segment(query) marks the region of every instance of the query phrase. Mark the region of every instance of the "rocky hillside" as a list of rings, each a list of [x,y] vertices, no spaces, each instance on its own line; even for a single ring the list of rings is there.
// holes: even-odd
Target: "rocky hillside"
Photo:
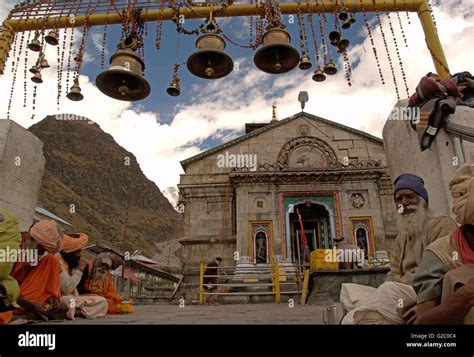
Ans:
[[[134,155],[127,151],[116,143],[112,136],[102,131],[98,125],[81,120],[57,120],[50,116],[28,129],[44,142],[44,152],[46,163],[38,204],[71,223],[75,230],[87,233],[91,242],[102,242],[121,250],[141,250],[142,254],[152,257],[156,252],[156,243],[178,238],[181,233],[183,221],[182,216],[174,210],[155,183],[147,179],[142,172]]]

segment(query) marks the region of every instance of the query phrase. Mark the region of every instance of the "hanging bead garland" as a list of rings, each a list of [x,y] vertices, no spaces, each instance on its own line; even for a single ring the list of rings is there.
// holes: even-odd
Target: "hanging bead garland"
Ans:
[[[314,26],[313,15],[308,13],[307,18],[310,25],[311,33],[313,41],[313,44],[315,52],[315,60],[317,68],[321,68],[320,60],[320,56],[317,42],[315,32]]]
[[[402,77],[407,95],[407,98],[410,98],[410,94],[407,83],[406,76],[401,56],[400,52],[396,38],[395,32],[392,25],[391,20],[390,14],[387,10],[386,14],[388,19],[389,26],[394,44],[396,51],[399,64],[402,75]],[[385,0],[383,4],[384,9],[385,11],[386,5]]]
[[[367,30],[372,47],[373,52],[376,60],[376,62],[381,80],[381,82],[384,86],[385,82],[381,68],[380,62],[378,56],[377,51],[370,27],[370,26],[367,15],[364,8],[362,6],[362,0],[360,0],[362,10],[364,18],[365,25]]]
[[[392,74],[392,77],[394,84],[397,97],[398,101],[400,98],[399,91],[396,78],[394,69],[387,42],[380,17],[379,13],[376,9],[375,13],[378,25],[379,25],[382,37],[388,60],[390,69]],[[374,4],[375,4],[375,0],[372,0]]]

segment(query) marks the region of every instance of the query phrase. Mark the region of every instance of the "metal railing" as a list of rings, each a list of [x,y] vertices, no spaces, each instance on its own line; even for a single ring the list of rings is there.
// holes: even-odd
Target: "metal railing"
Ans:
[[[282,294],[297,295],[302,294],[301,298],[301,302],[305,301],[308,292],[309,270],[306,270],[304,275],[303,290],[301,293],[299,288],[300,282],[300,275],[298,267],[294,271],[284,271],[280,269],[278,262],[274,262],[269,266],[254,266],[246,268],[239,268],[237,271],[235,266],[231,267],[206,267],[205,263],[201,262],[199,272],[199,304],[204,305],[208,296],[274,296],[275,298],[275,303],[280,303]],[[234,291],[240,288],[272,288],[272,291]],[[282,291],[282,287],[296,285],[298,290]],[[205,283],[205,278],[211,278],[216,281]],[[216,274],[209,274],[209,270],[215,270]],[[289,280],[294,277],[294,281]]]

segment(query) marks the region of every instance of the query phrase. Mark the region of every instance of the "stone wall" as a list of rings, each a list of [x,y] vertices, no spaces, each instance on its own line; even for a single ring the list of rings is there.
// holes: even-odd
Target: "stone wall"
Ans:
[[[463,141],[461,151],[461,145],[459,139],[441,129],[431,147],[423,152],[420,151],[419,140],[417,134],[411,127],[409,121],[403,120],[387,120],[383,130],[383,135],[389,170],[392,182],[401,174],[407,172],[413,173],[422,177],[429,194],[429,206],[438,214],[451,215],[451,207],[452,201],[449,191],[449,181],[456,169],[465,162],[474,162],[474,143]],[[449,116],[450,122],[457,124],[474,128],[474,109],[463,106],[457,106],[455,114]],[[400,100],[396,106],[401,107],[407,105],[407,100]],[[454,165],[456,157],[458,161],[458,166]]]
[[[0,120],[0,207],[7,209],[17,216],[19,221],[21,230],[27,230],[32,224],[42,179],[45,161],[42,148],[43,142],[27,130],[11,120]]]
[[[323,305],[335,302],[339,302],[342,283],[353,283],[367,286],[378,287],[385,281],[389,268],[384,268],[365,269],[338,271],[316,271],[311,274],[310,279],[310,291],[307,303],[315,305]]]

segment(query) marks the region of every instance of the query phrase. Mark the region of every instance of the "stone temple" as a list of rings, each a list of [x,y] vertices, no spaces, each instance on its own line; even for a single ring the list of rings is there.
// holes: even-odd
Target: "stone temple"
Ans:
[[[309,261],[309,254],[312,250],[333,247],[333,239],[343,236],[372,255],[377,251],[392,252],[397,231],[392,186],[382,139],[352,128],[303,112],[278,121],[275,116],[270,122],[246,124],[244,135],[180,162],[184,170],[179,183],[180,202],[184,207],[185,224],[183,237],[179,239],[181,246],[179,254],[185,267],[194,267],[217,256],[223,257],[225,266],[244,264],[266,265],[275,260],[287,267]],[[298,211],[302,218],[307,242],[306,254],[302,253],[301,234]]]

